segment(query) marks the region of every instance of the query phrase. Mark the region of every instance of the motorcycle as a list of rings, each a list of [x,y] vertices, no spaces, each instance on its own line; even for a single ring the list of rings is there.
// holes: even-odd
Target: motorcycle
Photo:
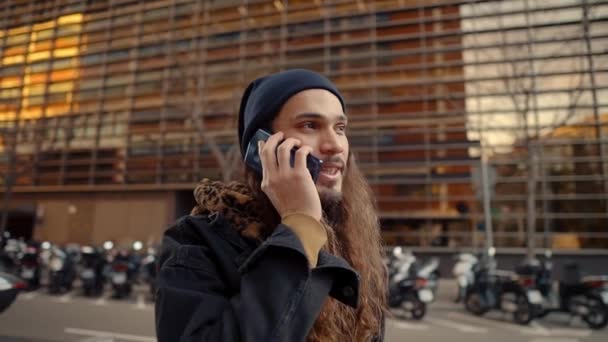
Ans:
[[[20,254],[21,248],[18,240],[11,238],[9,233],[6,231],[0,245],[0,271],[12,274],[17,275],[19,267],[19,261],[18,255]]]
[[[27,290],[32,290],[36,289],[40,286],[41,270],[39,259],[38,248],[33,245],[27,247],[25,251],[20,255],[19,262],[19,269],[18,273],[21,279],[27,282]]]
[[[151,247],[150,247],[147,254],[143,260],[142,263],[143,277],[145,282],[148,284],[152,301],[155,297],[156,283],[155,285],[156,279],[156,275],[157,271],[156,266],[156,249]]]
[[[425,279],[426,281],[425,287],[430,289],[435,298],[439,284],[440,271],[439,273],[439,258],[433,257],[426,262],[418,268],[417,275],[418,279]]]
[[[545,300],[541,311],[538,316],[543,317],[551,313],[559,312],[571,314],[571,317],[578,316],[582,318],[590,328],[595,330],[605,328],[608,324],[608,276],[582,276],[579,265],[575,263],[571,263],[564,265],[564,275],[558,284],[558,289],[557,293],[553,291],[551,284],[551,278],[552,266],[550,253],[546,253],[545,258],[542,262],[528,265],[530,273],[535,274],[537,287],[543,295]]]
[[[71,291],[73,287],[73,282],[76,276],[75,266],[69,255],[58,247],[52,247],[51,254],[48,262],[49,274],[49,280],[48,289],[50,294],[58,294]]]
[[[486,259],[479,263],[474,268],[474,283],[466,290],[465,305],[466,310],[478,316],[483,315],[492,309],[512,314],[513,319],[516,323],[524,325],[529,324],[536,316],[540,310],[542,302],[542,295],[535,287],[535,280],[533,276],[518,275],[514,272],[495,270],[494,257],[495,250],[490,248]]]
[[[114,255],[110,267],[110,280],[112,284],[113,292],[113,297],[118,299],[129,297],[132,291],[132,286],[136,279],[136,277],[139,267],[140,262],[136,255],[126,250],[121,250]]]
[[[105,260],[103,254],[95,248],[88,246],[84,246],[81,250],[81,263],[79,272],[79,276],[82,286],[83,291],[85,296],[98,296],[102,294],[105,281],[103,272],[105,265]]]
[[[427,305],[434,300],[434,296],[429,279],[419,274],[419,271],[416,265],[416,257],[410,252],[403,252],[401,248],[393,250],[393,261],[389,267],[389,299],[388,303],[390,308],[402,315],[406,312],[410,314],[413,319],[420,320],[425,316],[427,309]]]

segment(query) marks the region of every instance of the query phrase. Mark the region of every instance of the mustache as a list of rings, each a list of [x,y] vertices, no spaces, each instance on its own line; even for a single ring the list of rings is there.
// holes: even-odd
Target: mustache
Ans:
[[[322,159],[323,164],[331,163],[332,164],[338,164],[343,169],[345,169],[346,165],[346,162],[339,156],[334,156],[324,159]]]

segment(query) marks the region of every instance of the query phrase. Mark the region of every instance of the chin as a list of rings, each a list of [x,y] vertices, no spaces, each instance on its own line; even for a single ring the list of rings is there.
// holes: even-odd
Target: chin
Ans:
[[[338,184],[334,184],[330,185],[326,184],[317,184],[317,189],[320,195],[335,196],[340,196],[340,198],[342,194],[341,191],[341,186]]]

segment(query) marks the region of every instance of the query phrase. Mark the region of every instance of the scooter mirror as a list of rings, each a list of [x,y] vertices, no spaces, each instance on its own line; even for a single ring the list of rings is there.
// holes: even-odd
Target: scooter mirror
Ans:
[[[105,243],[104,241],[103,248],[106,250],[111,250],[114,246],[114,245],[112,241],[106,241]]]
[[[141,250],[143,247],[143,243],[140,241],[135,241],[133,244],[133,249],[137,251]]]

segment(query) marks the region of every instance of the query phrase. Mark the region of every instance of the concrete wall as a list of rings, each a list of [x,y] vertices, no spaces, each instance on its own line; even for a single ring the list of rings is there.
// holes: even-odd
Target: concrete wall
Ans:
[[[35,204],[37,208],[37,221],[34,231],[34,238],[41,241],[48,240],[57,243],[101,244],[107,240],[112,240],[116,243],[126,245],[130,244],[135,240],[140,240],[147,243],[159,242],[163,232],[175,219],[175,191],[144,191],[132,192],[59,193],[15,194],[15,202],[22,203]]]

